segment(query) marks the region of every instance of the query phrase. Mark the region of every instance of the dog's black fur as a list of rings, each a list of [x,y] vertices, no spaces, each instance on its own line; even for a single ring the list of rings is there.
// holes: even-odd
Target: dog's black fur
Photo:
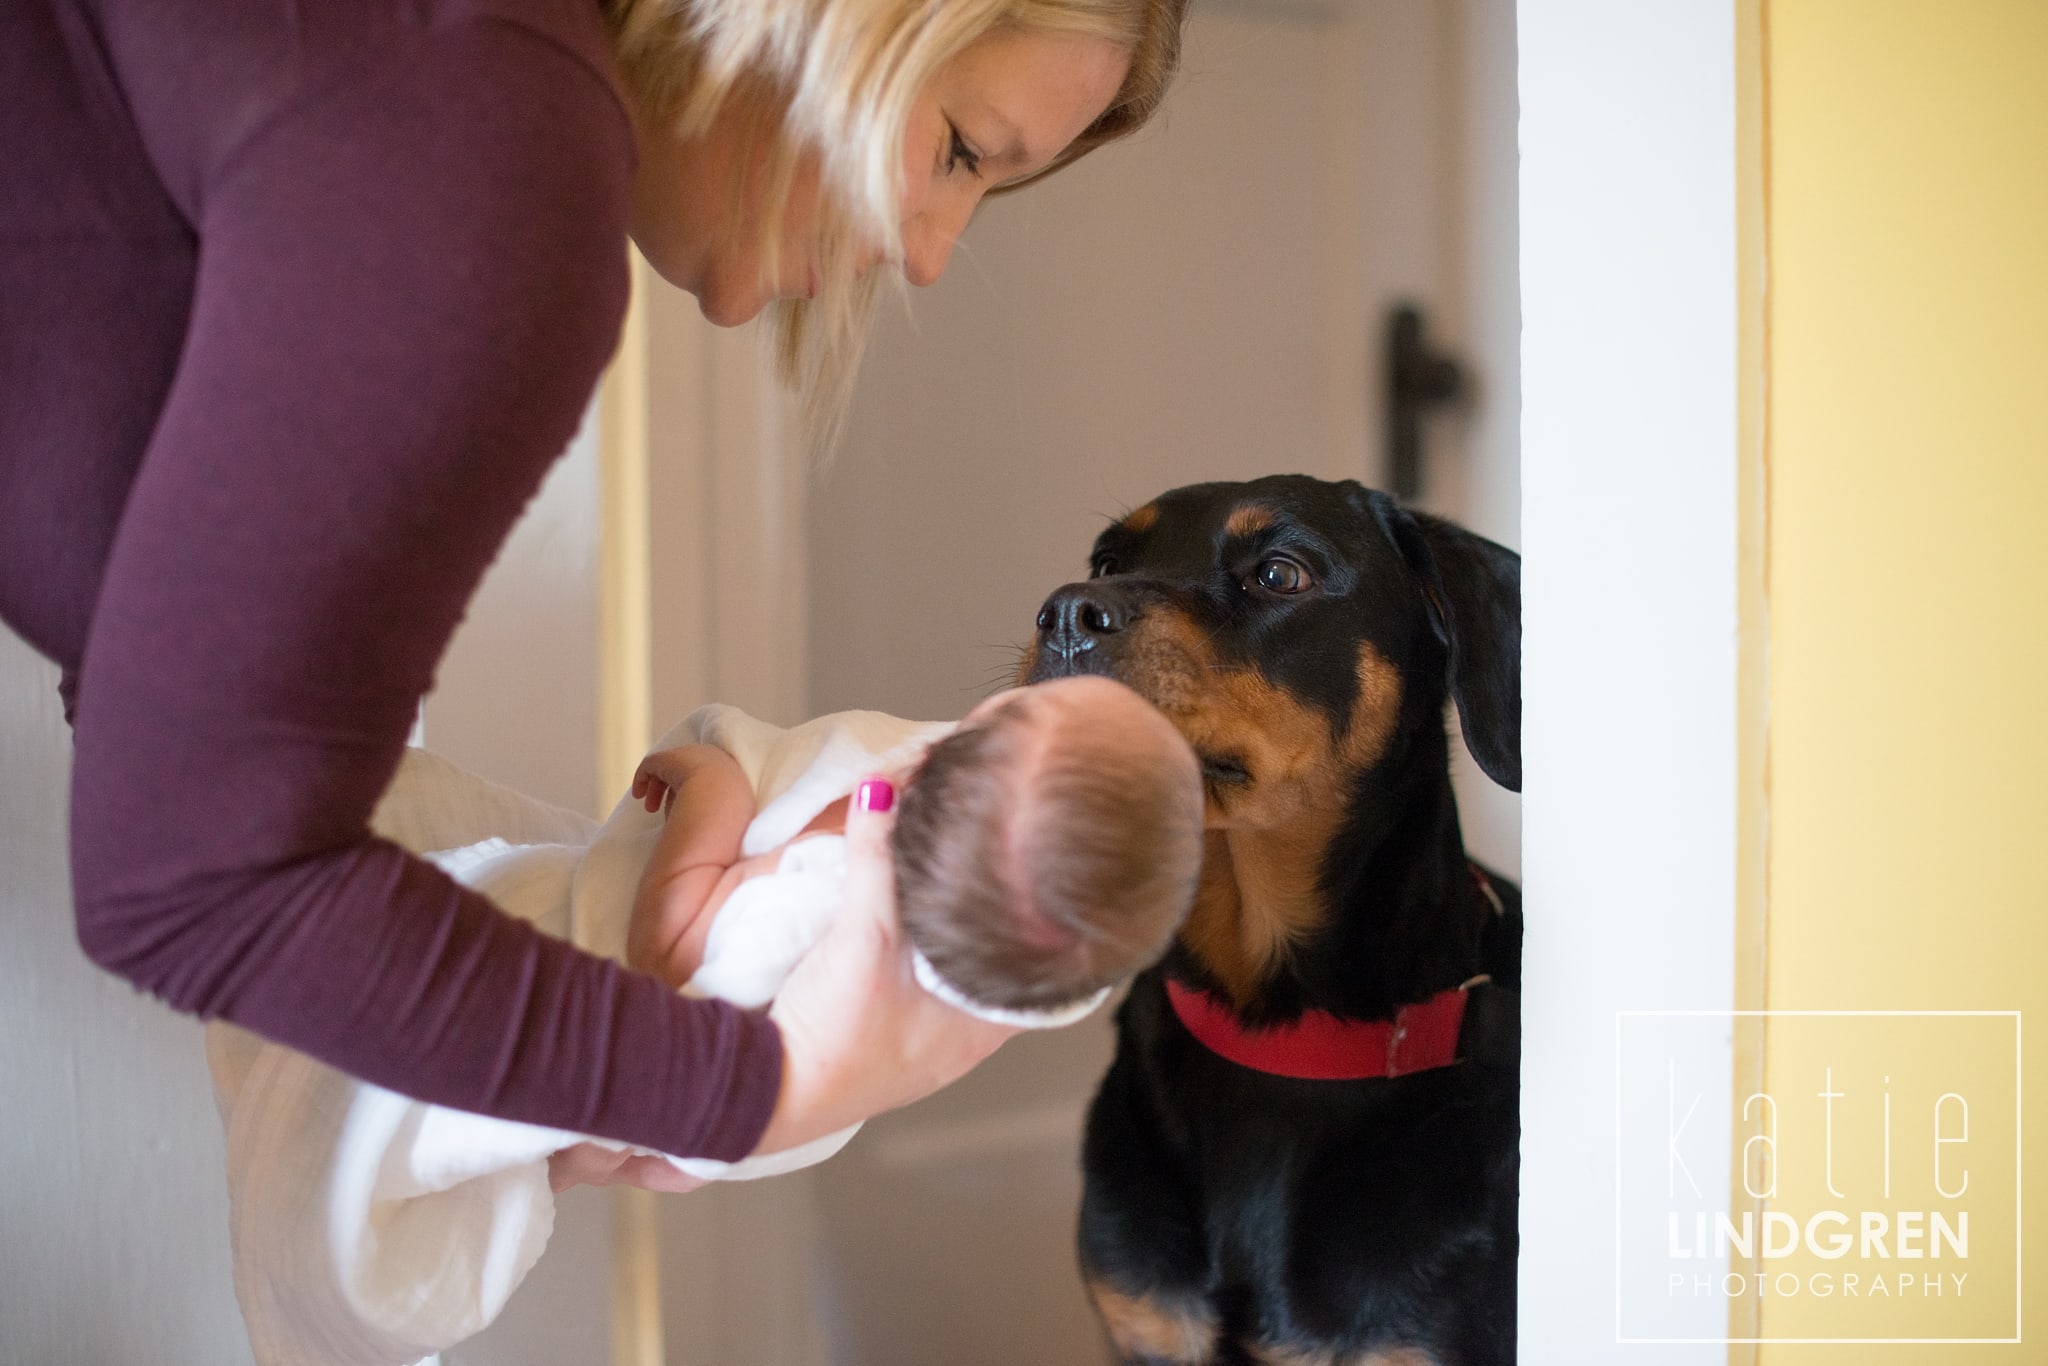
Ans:
[[[1514,1360],[1518,1110],[1516,1052],[1521,920],[1517,889],[1467,863],[1450,782],[1444,702],[1456,701],[1467,746],[1494,780],[1519,790],[1519,558],[1505,548],[1355,484],[1281,476],[1176,489],[1115,523],[1095,543],[1089,580],[1059,589],[1045,604],[1021,674],[1026,682],[1090,672],[1126,681],[1179,724],[1203,762],[1211,826],[1198,904],[1165,961],[1137,979],[1118,1017],[1119,1050],[1088,1117],[1080,1254],[1092,1296],[1126,1361],[1184,1366],[1494,1366]],[[1457,1064],[1391,1079],[1311,1082],[1255,1072],[1211,1053],[1182,1027],[1165,996],[1168,976],[1221,996],[1247,1026],[1286,1022],[1308,1008],[1371,1021],[1483,974],[1492,982],[1471,998]]]

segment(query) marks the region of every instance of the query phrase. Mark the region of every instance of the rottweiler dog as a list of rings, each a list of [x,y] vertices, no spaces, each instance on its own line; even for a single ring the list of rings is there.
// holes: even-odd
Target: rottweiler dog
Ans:
[[[1451,785],[1445,702],[1456,702],[1466,745],[1491,779],[1519,791],[1519,557],[1499,545],[1356,484],[1279,476],[1179,488],[1121,518],[1095,542],[1088,579],[1059,589],[1043,605],[1020,675],[1027,682],[1091,672],[1127,682],[1174,720],[1202,759],[1210,825],[1198,899],[1167,958],[1136,980],[1117,1017],[1118,1051],[1088,1114],[1079,1251],[1091,1297],[1124,1360],[1158,1366],[1487,1366],[1514,1361],[1521,902],[1515,886],[1467,860]]]

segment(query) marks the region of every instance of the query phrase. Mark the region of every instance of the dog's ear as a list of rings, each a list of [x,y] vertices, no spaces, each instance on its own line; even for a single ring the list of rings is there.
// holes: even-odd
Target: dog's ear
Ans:
[[[1449,691],[1457,706],[1466,744],[1483,771],[1513,792],[1521,789],[1520,726],[1521,613],[1518,554],[1435,516],[1408,511],[1383,492],[1367,492],[1374,517],[1422,582],[1433,628],[1446,648]]]

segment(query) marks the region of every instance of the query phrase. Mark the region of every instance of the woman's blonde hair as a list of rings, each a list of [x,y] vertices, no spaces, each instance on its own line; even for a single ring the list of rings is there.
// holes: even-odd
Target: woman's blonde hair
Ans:
[[[761,228],[764,270],[773,278],[780,213],[803,151],[814,148],[820,159],[820,287],[816,300],[779,300],[770,313],[782,376],[803,399],[805,434],[814,452],[829,450],[840,428],[876,302],[894,273],[859,274],[862,252],[878,245],[890,259],[901,259],[902,142],[913,103],[941,66],[984,35],[1003,27],[1104,39],[1132,53],[1130,70],[1107,110],[1033,180],[1141,127],[1158,107],[1177,67],[1186,0],[605,0],[621,68],[643,108],[687,137],[705,131],[734,92],[748,86],[771,92],[781,123],[758,131],[767,141],[767,208]]]

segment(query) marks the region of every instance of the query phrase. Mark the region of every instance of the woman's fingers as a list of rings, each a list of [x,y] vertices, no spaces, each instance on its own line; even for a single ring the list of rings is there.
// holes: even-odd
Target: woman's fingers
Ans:
[[[549,1157],[549,1184],[556,1194],[580,1184],[596,1186],[627,1185],[664,1193],[685,1193],[706,1183],[703,1179],[685,1174],[665,1159],[621,1151],[594,1143],[582,1143],[556,1152]]]
[[[770,1011],[783,1034],[785,1061],[782,1093],[757,1152],[775,1151],[818,1137],[928,1094],[960,1077],[1017,1031],[975,1019],[936,1001],[915,984],[896,914],[893,869],[888,842],[893,823],[894,787],[885,779],[870,779],[858,788],[847,819],[847,895],[845,908],[822,940],[798,963]]]
[[[549,1158],[549,1185],[557,1194],[579,1184],[600,1185],[610,1184],[611,1177],[627,1154],[592,1143],[583,1143],[552,1153]]]
[[[848,808],[845,830],[847,845],[847,894],[846,915],[865,918],[885,945],[893,949],[900,935],[895,906],[894,868],[889,846],[895,820],[896,785],[889,778],[877,776],[861,781]]]

